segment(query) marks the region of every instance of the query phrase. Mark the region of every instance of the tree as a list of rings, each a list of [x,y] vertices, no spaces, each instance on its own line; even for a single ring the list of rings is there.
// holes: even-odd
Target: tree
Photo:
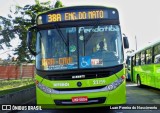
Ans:
[[[12,14],[8,14],[8,17],[6,17],[0,16],[0,49],[4,49],[3,48],[2,44],[4,44],[8,47],[12,47],[12,45],[10,45],[10,41],[17,37],[21,40],[21,44],[15,49],[15,55],[18,55],[18,57],[17,59],[21,62],[31,62],[32,56],[28,50],[26,46],[26,42],[27,32],[28,28],[29,28],[35,25],[36,23],[36,19],[35,21],[37,14],[38,14],[45,11],[50,10],[55,8],[53,7],[60,7],[62,6],[62,2],[58,1],[55,4],[55,6],[51,5],[51,1],[40,3],[39,0],[35,0],[35,4],[31,5],[26,5],[23,7],[19,6],[15,6],[15,9],[10,9],[10,13]],[[57,5],[58,4],[60,5]]]
[[[55,2],[55,8],[59,8],[64,6],[63,5],[61,1],[60,0],[57,0],[56,4]]]

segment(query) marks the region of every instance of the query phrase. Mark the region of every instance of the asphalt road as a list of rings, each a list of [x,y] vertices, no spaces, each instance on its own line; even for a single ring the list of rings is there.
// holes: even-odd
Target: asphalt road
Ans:
[[[127,102],[126,106],[109,107],[107,108],[95,108],[81,109],[77,109],[59,110],[51,110],[33,111],[29,111],[32,113],[160,113],[160,109],[158,110],[152,110],[155,109],[158,107],[160,108],[160,90],[149,87],[145,87],[141,88],[136,86],[136,84],[128,82],[127,83]],[[151,107],[154,109],[149,110],[148,111],[146,107],[146,106]],[[28,113],[28,111],[21,111],[18,113]],[[133,110],[133,107],[137,109]],[[146,109],[142,109],[142,107],[146,108]],[[147,104],[149,105],[146,105]],[[120,108],[122,109],[119,109]]]

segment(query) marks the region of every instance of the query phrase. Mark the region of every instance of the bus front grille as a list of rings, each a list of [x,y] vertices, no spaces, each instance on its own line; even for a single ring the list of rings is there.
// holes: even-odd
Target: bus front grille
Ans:
[[[76,73],[78,74],[74,73],[65,74],[59,75],[61,74],[55,75],[50,75],[46,76],[47,79],[52,80],[78,80],[87,79],[102,78],[106,77],[112,74],[110,73],[112,72],[107,71],[105,72],[101,72],[95,73],[89,72],[91,73]]]

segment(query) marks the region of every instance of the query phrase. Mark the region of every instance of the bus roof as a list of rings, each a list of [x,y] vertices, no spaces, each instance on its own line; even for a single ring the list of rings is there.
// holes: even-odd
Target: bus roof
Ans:
[[[66,7],[54,8],[54,9],[42,12],[41,13],[36,16],[38,16],[42,14],[44,14],[54,11],[59,11],[69,9],[73,9],[77,10],[79,8],[83,8],[81,9],[86,8],[104,8],[108,9],[106,8],[111,9],[118,10],[116,8],[103,6],[93,5],[84,5],[82,6],[70,6]]]
[[[134,54],[139,53],[142,51],[155,46],[156,45],[160,44],[160,40],[157,41],[153,43],[150,43],[149,45],[141,49],[134,52]]]

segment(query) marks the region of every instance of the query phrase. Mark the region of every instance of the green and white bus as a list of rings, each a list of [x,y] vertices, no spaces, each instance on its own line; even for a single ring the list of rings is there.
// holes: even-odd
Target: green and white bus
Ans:
[[[155,43],[154,43],[148,46],[143,49],[139,50],[140,51],[135,52],[135,54],[132,58],[132,66],[131,66],[133,70],[132,74],[133,78],[133,81],[137,83],[138,86],[142,86],[145,85],[160,89],[160,41]]]
[[[105,7],[101,6],[74,6],[72,7],[68,7],[51,10],[47,12],[38,15],[36,19],[37,25],[33,27],[28,29],[27,44],[29,49],[32,54],[36,56],[36,98],[37,104],[45,108],[74,108],[95,107],[106,106],[118,104],[122,104],[126,103],[126,88],[125,79],[124,56],[124,49],[129,47],[127,36],[122,38],[118,11],[114,8]],[[32,40],[36,31],[36,52],[32,47]]]
[[[126,61],[126,80],[131,81],[132,81],[131,70],[131,64],[132,62],[131,61],[132,55],[128,55]]]

